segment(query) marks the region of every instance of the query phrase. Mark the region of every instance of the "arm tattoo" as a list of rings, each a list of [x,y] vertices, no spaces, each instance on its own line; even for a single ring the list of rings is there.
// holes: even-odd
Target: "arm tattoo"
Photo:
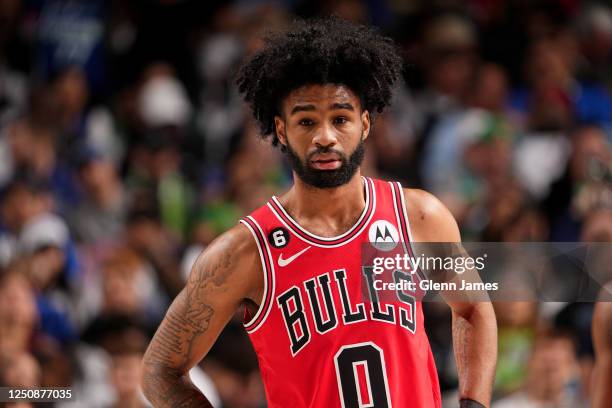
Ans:
[[[150,373],[144,377],[144,388],[148,391],[147,396],[154,407],[171,407],[190,408],[194,407],[205,408],[210,408],[213,406],[190,381],[187,376],[182,376],[179,371],[175,371],[168,367],[162,366],[158,368],[149,367]]]
[[[453,346],[455,350],[455,353],[457,368],[460,380],[464,380],[468,377],[469,361],[469,355],[468,344],[471,342],[470,337],[470,323],[463,317],[457,317],[452,325],[453,339]]]
[[[226,291],[227,270],[231,267],[232,261],[230,253],[225,252],[209,264],[205,264],[206,259],[198,259],[186,287],[175,299],[153,339],[145,357],[145,377],[143,383],[147,396],[155,406],[187,407],[198,406],[210,406],[207,400],[191,383],[185,372],[192,356],[192,350],[195,340],[208,329],[215,311],[206,301],[206,294],[212,291],[217,293]]]

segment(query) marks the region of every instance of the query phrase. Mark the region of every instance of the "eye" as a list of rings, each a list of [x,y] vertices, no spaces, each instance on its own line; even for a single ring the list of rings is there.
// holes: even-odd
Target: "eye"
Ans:
[[[312,126],[314,123],[315,122],[310,119],[308,119],[304,118],[306,119],[301,119],[298,123],[299,125],[309,127],[307,126]]]
[[[339,116],[334,119],[334,123],[337,124],[343,124],[347,122],[348,120],[347,118],[343,116]]]

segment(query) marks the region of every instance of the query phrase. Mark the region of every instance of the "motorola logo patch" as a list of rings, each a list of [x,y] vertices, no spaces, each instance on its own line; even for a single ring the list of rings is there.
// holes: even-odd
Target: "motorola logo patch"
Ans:
[[[370,226],[368,235],[369,241],[376,249],[384,251],[389,251],[395,248],[399,242],[399,235],[395,226],[386,220],[377,220]]]

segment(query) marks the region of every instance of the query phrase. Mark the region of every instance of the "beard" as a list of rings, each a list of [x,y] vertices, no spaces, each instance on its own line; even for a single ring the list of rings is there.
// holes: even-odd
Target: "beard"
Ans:
[[[300,158],[287,141],[286,152],[293,170],[304,183],[313,187],[320,188],[333,188],[341,186],[349,182],[355,174],[362,163],[365,153],[365,147],[363,137],[349,157],[330,147],[318,148],[314,151],[308,154],[304,161]],[[323,153],[334,153],[338,156],[341,163],[339,168],[331,170],[322,170],[313,168],[310,164],[312,156]]]

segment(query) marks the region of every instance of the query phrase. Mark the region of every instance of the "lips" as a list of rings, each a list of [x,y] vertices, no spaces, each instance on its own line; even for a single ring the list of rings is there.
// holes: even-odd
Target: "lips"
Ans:
[[[331,154],[315,154],[311,160],[312,167],[319,170],[332,170],[336,169],[340,167],[342,163],[338,155],[333,153]]]

